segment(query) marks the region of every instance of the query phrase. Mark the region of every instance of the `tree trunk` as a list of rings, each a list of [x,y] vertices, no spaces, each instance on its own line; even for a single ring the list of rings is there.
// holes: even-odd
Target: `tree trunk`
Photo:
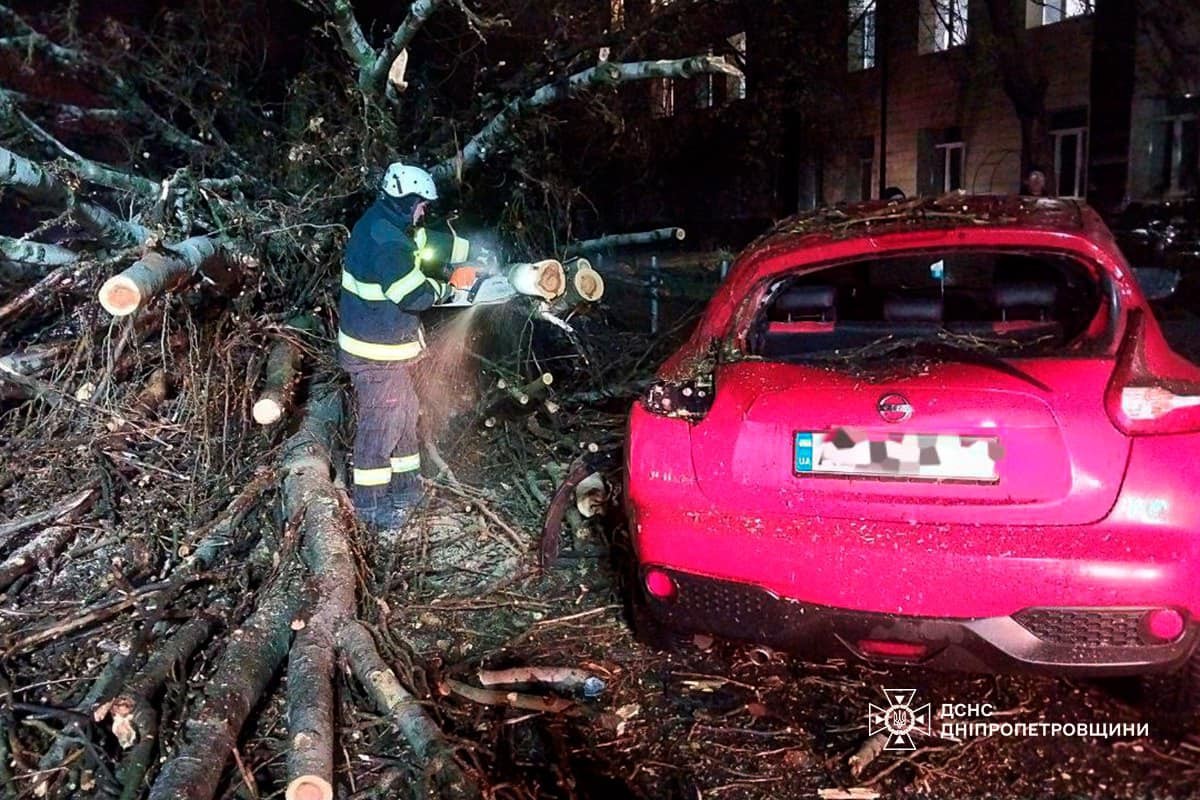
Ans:
[[[333,698],[333,654],[339,629],[353,618],[355,607],[355,568],[349,534],[350,518],[347,510],[342,508],[333,482],[330,455],[332,435],[342,416],[341,394],[331,386],[316,387],[301,429],[285,445],[283,468],[284,518],[293,519],[301,516],[302,553],[311,575],[314,600],[310,616],[292,648],[288,672],[288,715],[291,744],[287,759],[288,775],[287,800],[332,800],[333,757],[336,735]]]

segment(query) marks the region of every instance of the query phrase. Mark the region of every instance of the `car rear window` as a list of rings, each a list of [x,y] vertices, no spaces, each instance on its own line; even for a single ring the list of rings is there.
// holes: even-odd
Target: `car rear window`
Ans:
[[[987,351],[1010,357],[1080,353],[1105,345],[1109,333],[1103,313],[1110,288],[1095,270],[1071,257],[1057,254],[959,251],[895,255],[839,263],[772,280],[746,340],[751,354],[778,360],[814,360],[862,354],[898,352],[904,345],[930,343]]]

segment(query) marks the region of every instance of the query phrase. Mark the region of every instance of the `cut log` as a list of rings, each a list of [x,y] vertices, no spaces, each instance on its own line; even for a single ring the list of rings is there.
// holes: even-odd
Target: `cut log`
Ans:
[[[543,697],[508,691],[478,688],[458,681],[447,679],[439,687],[443,693],[453,693],[471,701],[482,704],[504,706],[516,709],[559,714],[566,716],[577,716],[580,712],[579,706],[572,701],[557,697]]]
[[[282,465],[285,518],[300,519],[301,552],[311,574],[314,599],[309,618],[294,644],[289,658],[287,707],[291,747],[287,756],[288,782],[286,800],[333,800],[333,764],[335,740],[333,680],[333,656],[338,631],[354,617],[356,576],[349,532],[351,524],[347,510],[342,507],[333,481],[331,460],[332,434],[342,416],[341,393],[327,385],[315,388],[301,428],[285,445]]]
[[[593,474],[615,467],[617,456],[611,453],[600,453],[592,451],[589,446],[588,452],[574,461],[569,468],[566,475],[552,497],[545,514],[539,548],[539,565],[544,570],[553,567],[557,560],[561,549],[561,536],[564,518],[568,510],[578,503],[576,490],[579,485]]]
[[[333,646],[326,639],[326,630],[313,630],[311,623],[297,635],[289,654],[287,698],[289,741],[290,746],[287,753],[287,771],[290,779],[285,792],[286,800],[332,800],[334,708],[333,695]]]
[[[548,259],[530,263],[519,263],[508,265],[507,276],[510,283],[519,294],[540,298],[547,301],[554,301],[566,291],[567,285],[566,275],[561,262],[553,259]]]
[[[263,390],[252,409],[253,418],[259,425],[269,425],[277,422],[292,405],[302,362],[302,351],[294,339],[284,336],[273,345],[268,356]],[[316,324],[310,316],[301,316],[289,321],[288,327],[298,331],[311,331]]]
[[[231,636],[213,674],[204,684],[204,698],[192,717],[184,723],[180,747],[164,766],[149,792],[149,800],[211,800],[244,723],[273,675],[286,657],[292,633],[291,624],[303,602],[299,570],[290,562],[262,594],[254,611]]]
[[[192,238],[160,250],[150,251],[121,273],[108,279],[99,290],[99,301],[106,311],[115,316],[126,316],[135,312],[159,294],[177,289],[187,284],[208,260],[220,257],[221,248],[217,241],[209,237],[202,236]]]
[[[583,688],[585,684],[599,680],[592,672],[583,669],[563,667],[526,666],[499,670],[480,669],[477,674],[480,683],[485,687],[504,686],[517,684],[534,683],[548,684],[564,691],[575,691]]]
[[[589,261],[584,258],[576,258],[564,264],[568,278],[568,287],[564,297],[567,304],[573,306],[583,303],[592,303],[599,302],[605,293],[605,283],[599,272],[595,270]]]
[[[667,227],[643,232],[615,234],[578,242],[568,247],[567,253],[579,253],[592,252],[620,247],[651,244],[665,242],[683,241],[686,237],[686,229],[679,227]]]

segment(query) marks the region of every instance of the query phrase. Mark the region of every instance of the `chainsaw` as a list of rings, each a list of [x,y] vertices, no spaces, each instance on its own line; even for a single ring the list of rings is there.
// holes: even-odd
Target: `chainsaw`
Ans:
[[[440,277],[452,287],[451,295],[436,305],[440,308],[458,308],[501,304],[522,296],[542,301],[544,307],[562,297],[568,290],[568,276],[563,264],[554,258],[533,262],[503,264],[499,253],[476,238],[471,241],[457,236],[451,227],[450,233],[428,232],[422,242],[422,247],[429,246],[428,269],[440,271]],[[587,262],[579,259],[573,274],[577,287],[589,285],[586,279],[580,285],[579,268]],[[592,284],[602,284],[597,273],[586,264],[586,274],[593,276]],[[586,296],[584,291],[584,299],[599,299]]]

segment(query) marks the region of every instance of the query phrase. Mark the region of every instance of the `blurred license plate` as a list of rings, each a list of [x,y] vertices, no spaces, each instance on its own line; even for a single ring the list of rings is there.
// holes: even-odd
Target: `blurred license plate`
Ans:
[[[997,463],[1003,452],[998,437],[964,436],[953,434],[885,433],[844,428],[823,432],[796,432],[794,438],[794,471],[801,475],[823,475],[832,474],[881,478],[982,481],[997,481]]]

